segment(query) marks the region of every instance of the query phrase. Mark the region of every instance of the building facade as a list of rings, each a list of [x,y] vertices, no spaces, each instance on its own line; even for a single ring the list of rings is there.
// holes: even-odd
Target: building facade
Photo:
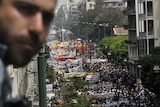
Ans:
[[[85,11],[92,10],[94,9],[96,4],[95,0],[70,0],[64,5],[62,5],[58,11],[64,11],[61,13],[64,13],[63,18],[64,16],[64,20],[68,20],[69,18],[71,19],[73,24],[77,24],[78,18],[79,16],[80,18],[81,12],[85,10]],[[102,5],[106,8],[121,8],[121,10],[124,6],[124,4],[123,0],[104,0],[103,4],[99,4]]]
[[[104,6],[107,8],[111,8],[109,7],[116,8],[123,8],[124,4],[123,0],[104,0]]]
[[[12,81],[12,92],[10,96],[12,97],[10,98],[15,98],[21,96],[25,96],[31,103],[32,104],[33,104],[34,98],[38,93],[38,70],[37,61],[37,57],[34,57],[30,63],[26,66],[22,68],[17,67],[10,65],[7,69]]]
[[[85,2],[86,6],[85,4],[85,9],[86,11],[91,10],[95,9],[94,8],[95,2],[95,0],[86,0]]]
[[[160,13],[158,12],[160,5],[160,1],[158,0],[124,0],[127,4],[127,6],[124,11],[124,15],[125,13],[128,17],[128,25],[125,25],[124,28],[128,29],[129,33],[128,38],[129,39],[124,42],[128,45],[128,55],[129,61],[128,61],[131,74],[132,73],[138,77],[139,77],[140,68],[138,67],[142,67],[139,64],[139,58],[150,54],[153,48],[156,47],[160,46],[160,35],[159,37],[160,31],[159,32],[160,26]]]

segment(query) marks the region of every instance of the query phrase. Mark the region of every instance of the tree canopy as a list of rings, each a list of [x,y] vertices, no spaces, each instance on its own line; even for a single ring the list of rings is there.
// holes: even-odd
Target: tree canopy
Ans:
[[[85,8],[80,8],[81,5],[79,6],[78,11],[79,11],[77,15],[77,23],[72,23],[72,21],[71,17],[67,17],[69,18],[64,20],[65,12],[64,12],[61,10],[60,9],[55,17],[56,21],[54,22],[58,25],[60,25],[67,26],[75,35],[76,36],[80,37],[83,39],[88,39],[88,38],[94,41],[101,39],[105,36],[111,36],[112,34],[112,28],[116,25],[121,27],[127,23],[127,16],[124,15],[122,10],[119,8],[108,8],[104,7],[103,2],[104,4],[104,0],[95,0],[96,4],[94,5],[94,9],[90,9],[86,11]],[[108,26],[103,25],[103,26],[98,25],[100,24],[108,24]],[[104,33],[105,31],[105,35]]]
[[[100,41],[100,45],[103,49],[103,52],[106,56],[108,52],[111,52],[112,56],[113,59],[118,62],[121,63],[123,62],[122,59],[124,60],[125,59],[128,57],[128,49],[127,45],[124,44],[124,41],[128,39],[128,36],[114,36],[110,37],[106,37],[104,38]]]
[[[124,15],[122,10],[117,8],[104,8],[103,5],[98,5],[102,3],[97,3],[94,10],[82,11],[82,13],[78,20],[79,20],[79,21],[78,25],[75,26],[81,26],[76,30],[80,30],[76,32],[73,33],[75,33],[79,32],[78,33],[77,35],[82,36],[86,36],[86,35],[82,35],[84,30],[82,29],[86,29],[87,26],[88,30],[87,34],[91,40],[92,38],[94,42],[94,40],[101,38],[100,39],[104,37],[104,36],[111,36],[112,34],[112,29],[115,25],[120,26],[122,26],[126,24],[127,22],[127,17]],[[99,35],[99,38],[98,37],[97,35]],[[100,25],[101,23],[101,27]],[[77,27],[73,27],[75,28]],[[105,31],[105,35],[104,34]]]
[[[114,36],[110,37],[106,37],[101,40],[100,43],[101,46],[107,49],[107,51],[111,51],[110,52],[115,54],[118,53],[127,53],[128,52],[128,48],[124,43],[124,41],[128,39],[128,36]]]
[[[159,53],[160,51],[160,47],[157,47],[152,50],[152,54],[144,57],[140,60],[140,65],[141,63],[142,67],[141,77],[143,85],[151,91],[157,94],[158,95],[160,95],[160,78],[159,80],[160,76],[160,73],[156,73],[153,68],[155,67],[153,66],[160,66],[160,57]]]
[[[91,84],[90,83],[86,81],[82,78],[78,77],[73,77],[72,79],[71,77],[71,82],[69,83],[63,83],[63,84],[61,83],[62,86],[60,90],[59,89],[59,93],[61,93],[65,102],[66,103],[62,104],[62,107],[90,107],[91,105],[91,100],[93,99],[88,99],[85,91],[87,91],[84,88],[84,86]],[[82,90],[82,94],[80,95],[78,95],[77,90]],[[76,100],[76,103],[71,102],[74,100]]]

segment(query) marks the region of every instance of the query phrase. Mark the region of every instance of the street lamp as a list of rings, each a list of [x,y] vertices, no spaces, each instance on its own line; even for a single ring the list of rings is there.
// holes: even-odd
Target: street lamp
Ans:
[[[98,41],[100,41],[100,37],[99,28],[99,24],[98,26]]]
[[[125,57],[124,60],[123,59],[125,66],[125,68],[128,69],[127,63],[127,59]]]
[[[84,55],[84,41],[83,40],[81,41],[82,45],[82,55]]]
[[[141,74],[142,65],[141,67],[141,65],[137,65],[138,71],[137,81],[138,87],[138,92],[141,88],[142,89]]]
[[[141,65],[137,65],[138,69],[138,76],[139,80],[141,76],[141,70],[142,66]]]
[[[98,27],[98,37],[97,38],[99,42],[100,40],[100,31],[99,27],[104,26],[101,24],[93,23],[94,26]]]
[[[106,35],[106,27],[110,26],[109,25],[109,23],[105,23],[101,24],[100,22],[99,26],[102,27],[103,26],[104,35],[103,33],[104,36],[103,37],[107,36]]]
[[[106,27],[110,26],[109,25],[109,23],[103,23],[104,31],[104,38],[106,35]]]
[[[108,62],[110,62],[110,60],[111,52],[108,52],[107,54],[108,58]]]
[[[90,51],[89,49],[90,55],[90,64],[92,60],[92,51],[91,53],[92,49],[92,40],[89,40],[89,45]]]

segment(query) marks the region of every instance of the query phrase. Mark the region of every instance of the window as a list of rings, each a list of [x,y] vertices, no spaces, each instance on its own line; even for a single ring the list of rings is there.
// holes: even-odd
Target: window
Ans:
[[[148,1],[147,4],[147,15],[149,16],[153,16],[153,5],[152,1]]]
[[[143,39],[145,40],[139,40],[139,55],[142,56],[146,55],[147,53],[147,40]]]
[[[148,20],[148,35],[153,35],[154,33],[154,29],[153,31],[154,27],[153,24],[153,20]]]
[[[133,47],[129,48],[129,52],[130,54],[129,53],[130,57],[137,57],[137,48],[136,47]]]
[[[123,2],[118,2],[118,6],[122,6],[123,4]]]
[[[146,32],[146,21],[142,20],[140,20],[139,23],[139,32]]]
[[[153,48],[154,50],[154,39],[150,39],[149,42],[149,55],[152,51]]]
[[[145,12],[145,7],[144,3],[139,3],[138,5],[139,11],[138,9],[138,14],[144,14]]]

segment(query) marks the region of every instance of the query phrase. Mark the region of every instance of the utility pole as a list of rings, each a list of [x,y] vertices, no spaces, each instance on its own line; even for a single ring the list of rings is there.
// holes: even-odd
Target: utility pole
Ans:
[[[44,47],[43,47],[39,54],[38,59],[38,75],[39,89],[39,104],[40,106],[38,107],[47,107],[46,94],[46,76],[45,78],[46,72],[46,64],[45,53],[44,55],[45,51]]]
[[[98,26],[98,41],[100,41],[100,35],[99,28],[99,24]]]

